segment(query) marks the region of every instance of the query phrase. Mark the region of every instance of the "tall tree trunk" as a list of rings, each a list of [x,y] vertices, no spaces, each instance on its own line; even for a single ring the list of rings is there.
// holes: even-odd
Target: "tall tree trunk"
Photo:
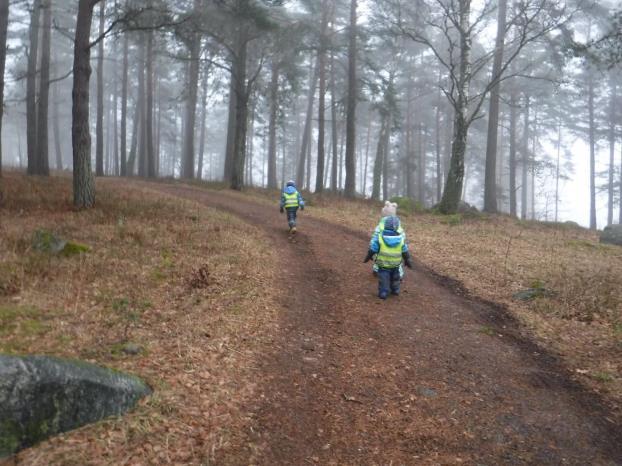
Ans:
[[[529,146],[530,130],[530,125],[529,121],[530,115],[530,96],[525,94],[524,132],[523,134],[522,157],[522,166],[521,189],[521,218],[526,221],[528,211],[527,207],[528,197],[528,173],[530,166]]]
[[[443,173],[441,138],[441,119],[442,97],[441,89],[442,79],[442,74],[439,68],[439,70],[437,100],[435,123],[435,129],[436,161],[436,202],[440,202],[442,194]]]
[[[337,113],[336,88],[335,81],[335,61],[334,52],[331,50],[330,62],[331,60],[331,76],[330,81],[331,103],[331,127],[332,149],[331,183],[331,191],[335,194],[338,190],[338,163],[339,159],[338,154],[338,136]],[[331,26],[331,32],[334,30],[333,26]]]
[[[99,22],[99,34],[101,39],[98,46],[97,73],[97,105],[96,128],[96,176],[104,176],[104,137],[103,132],[104,104],[103,71],[104,65],[104,41],[101,37],[105,29],[105,0],[100,1]]]
[[[497,31],[491,81],[493,85],[491,89],[488,125],[485,174],[484,211],[491,213],[497,213],[497,201],[496,170],[499,120],[500,80],[501,68],[503,64],[504,42],[506,30],[506,18],[507,0],[500,0],[498,10]]]
[[[424,124],[419,121],[418,128],[418,145],[417,143],[419,159],[418,182],[418,193],[417,197],[419,202],[423,205],[425,205],[425,185],[427,164],[426,153],[425,133],[426,133]]]
[[[51,0],[43,0],[41,7],[43,11],[42,48],[41,54],[40,73],[39,103],[37,113],[37,174],[45,176],[49,175],[48,117],[49,109],[50,67],[51,35],[51,12],[52,4]]]
[[[344,191],[345,196],[349,198],[354,198],[356,193],[356,160],[355,155],[356,133],[356,109],[358,94],[356,61],[357,51],[357,0],[351,0],[350,5],[350,15],[348,57],[348,86],[346,136],[346,153],[345,157],[346,171],[346,177]]]
[[[590,229],[597,230],[596,205],[596,184],[595,161],[595,151],[596,141],[595,132],[594,99],[594,87],[593,74],[592,70],[588,70],[589,75],[588,80],[588,101],[589,123],[589,136],[590,158]]]
[[[389,167],[390,159],[389,161],[390,152],[389,148],[390,144],[391,124],[391,120],[389,114],[387,117],[386,129],[384,135],[383,147],[382,168],[382,179],[383,199],[385,200],[389,199]]]
[[[373,170],[373,177],[372,192],[371,196],[373,200],[380,201],[380,192],[382,175],[384,162],[385,134],[387,133],[388,119],[383,112],[381,120],[381,126],[377,143],[376,155]]]
[[[149,178],[156,178],[158,171],[157,162],[154,147],[154,134],[153,130],[154,122],[154,75],[153,70],[154,52],[153,43],[154,35],[153,31],[149,31],[147,37],[147,52],[146,75],[146,95],[147,99],[146,116],[146,132],[147,154],[147,174]]]
[[[562,120],[559,116],[558,123],[558,135],[556,144],[557,146],[556,171],[556,175],[555,200],[555,222],[559,221],[558,215],[559,211],[559,199],[560,165],[561,154],[562,138],[562,124],[561,126]]]
[[[617,84],[612,75],[610,78],[610,84],[612,91],[610,98],[609,132],[609,147],[610,151],[608,181],[608,208],[607,225],[611,225],[613,222],[614,198],[614,184],[615,162],[615,131],[617,114],[616,113],[617,91]],[[622,204],[622,199],[619,200]]]
[[[518,117],[517,112],[518,101],[516,93],[513,87],[510,94],[510,114],[509,137],[509,190],[510,216],[517,217],[517,194],[516,177],[517,155],[517,144],[516,142],[517,126]]]
[[[417,168],[415,165],[415,159],[413,139],[412,105],[413,96],[412,95],[414,81],[410,80],[407,90],[406,97],[406,123],[405,134],[406,138],[405,145],[406,169],[404,174],[406,189],[406,196],[411,199],[415,199],[415,193],[414,178]]]
[[[147,177],[147,158],[146,129],[147,125],[146,120],[146,96],[147,92],[146,83],[146,74],[145,70],[147,58],[146,51],[146,38],[145,33],[141,33],[140,36],[138,68],[138,103],[140,112],[139,114],[138,152],[137,156],[138,160],[138,176],[143,177]]]
[[[39,36],[39,22],[41,7],[41,0],[34,0],[29,29],[29,46],[27,70],[26,97],[27,142],[27,151],[28,167],[27,172],[31,175],[38,174],[37,165],[37,114],[36,93],[37,67]]]
[[[199,160],[197,174],[197,179],[203,179],[204,159],[205,148],[206,128],[207,106],[207,95],[208,87],[209,69],[206,68],[203,74],[201,86],[202,90],[201,111],[201,121],[199,145]]]
[[[471,55],[470,18],[470,0],[459,0],[460,24],[460,74],[457,89],[458,94],[455,106],[454,135],[452,146],[452,155],[445,190],[439,208],[441,212],[446,214],[455,213],[461,200],[464,177],[464,163],[469,125],[468,117],[469,85],[471,73],[471,65],[470,61]]]
[[[122,84],[121,109],[121,121],[120,136],[121,140],[120,145],[120,174],[124,177],[128,175],[127,164],[127,113],[129,69],[129,36],[127,32],[124,34],[123,57]]]
[[[277,189],[277,165],[276,161],[277,155],[277,147],[276,132],[278,108],[278,87],[280,70],[279,69],[279,63],[275,60],[273,60],[271,74],[270,91],[269,130],[268,155],[268,189]]]
[[[89,123],[89,82],[91,70],[90,65],[90,37],[93,8],[99,0],[79,0],[74,47],[72,106],[72,135],[73,157],[73,189],[74,207],[79,208],[88,208],[93,206],[95,202],[95,189],[93,176],[91,168],[91,143]]]
[[[231,179],[233,168],[233,154],[235,138],[236,124],[236,108],[237,110],[236,96],[235,77],[233,73],[231,73],[230,81],[229,98],[228,118],[227,129],[227,135],[225,152],[224,171],[224,178],[227,182]]]
[[[620,154],[620,164],[619,183],[619,215],[618,222],[621,226],[622,224],[622,144],[619,146],[621,147]]]
[[[301,145],[296,174],[296,184],[299,188],[303,186],[305,179],[305,166],[307,163],[307,155],[310,143],[311,135],[311,130],[313,115],[314,99],[319,73],[319,64],[316,60],[316,64],[313,67],[313,72],[310,78],[307,105],[307,110],[303,133],[302,143]]]
[[[2,173],[2,143],[1,139],[3,118],[4,98],[4,80],[6,59],[7,47],[7,37],[9,8],[9,0],[0,0],[0,177]],[[1,200],[2,194],[0,190],[0,202]]]
[[[232,173],[230,183],[231,188],[237,190],[241,190],[244,183],[244,171],[246,151],[246,145],[248,118],[248,107],[249,91],[247,87],[247,51],[248,43],[244,26],[240,24],[240,28],[236,35],[236,54],[234,58],[233,70],[232,72],[235,84],[235,100],[236,104],[235,119],[235,135],[233,148]]]
[[[118,81],[115,76],[113,83],[113,103],[112,108],[113,130],[113,172],[114,176],[120,176],[120,159],[119,136],[118,106]],[[118,54],[118,45],[115,45],[116,51]]]
[[[199,78],[199,61],[201,49],[201,37],[197,32],[193,32],[189,46],[190,63],[188,69],[187,89],[188,93],[188,97],[186,103],[186,122],[183,149],[184,152],[182,157],[183,163],[182,178],[189,179],[194,178],[195,162],[195,145],[196,109],[198,96]],[[197,15],[200,7],[200,0],[194,0],[194,9]]]
[[[368,172],[369,156],[371,140],[372,117],[372,113],[370,109],[368,109],[368,120],[366,140],[365,148],[364,165],[362,180],[361,184],[363,197],[366,197],[366,193]]]
[[[54,142],[55,146],[56,166],[56,170],[61,171],[63,170],[63,161],[61,144],[60,127],[60,115],[59,108],[60,106],[58,92],[58,84],[53,86],[52,91],[52,98],[54,103],[53,112],[53,122]]]
[[[322,0],[321,9],[320,46],[318,50],[319,82],[318,126],[318,149],[315,192],[319,193],[323,192],[324,188],[323,178],[325,162],[325,113],[326,91],[326,45],[327,39],[326,35],[328,22],[328,6],[326,0]]]

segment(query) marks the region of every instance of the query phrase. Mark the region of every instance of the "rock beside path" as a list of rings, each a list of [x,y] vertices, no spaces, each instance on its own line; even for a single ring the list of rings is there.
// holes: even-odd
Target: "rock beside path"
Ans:
[[[87,363],[43,356],[16,356],[0,355],[0,459],[30,446],[53,435],[71,430],[107,417],[121,414],[132,408],[141,398],[151,393],[151,389],[136,377]]]
[[[610,225],[605,228],[601,234],[600,239],[601,243],[613,244],[615,245],[622,246],[622,225]]]

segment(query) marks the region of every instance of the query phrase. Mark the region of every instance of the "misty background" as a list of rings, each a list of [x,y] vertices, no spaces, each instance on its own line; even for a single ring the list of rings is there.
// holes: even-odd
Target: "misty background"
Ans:
[[[220,0],[166,1],[95,1],[91,35],[90,123],[92,140],[91,165],[103,176],[154,176],[229,182],[232,176],[232,151],[243,151],[242,179],[233,186],[279,187],[290,178],[309,191],[333,191],[373,198],[409,197],[425,208],[439,204],[446,190],[457,139],[457,114],[464,110],[468,124],[460,198],[482,209],[510,213],[530,220],[571,221],[595,228],[621,222],[622,161],[620,47],[620,15],[618,2],[569,0],[478,1],[460,0],[328,0],[288,1]],[[49,169],[72,171],[72,71],[78,2],[66,0],[9,1],[2,135],[2,165],[37,172],[34,161],[44,144]],[[41,80],[48,82],[47,131],[40,133]],[[486,177],[494,186],[494,204],[485,205]],[[469,47],[468,71],[462,69],[466,43]],[[492,117],[491,99],[498,98],[498,114]],[[50,49],[48,73],[44,50]],[[485,168],[493,157],[494,169]]]

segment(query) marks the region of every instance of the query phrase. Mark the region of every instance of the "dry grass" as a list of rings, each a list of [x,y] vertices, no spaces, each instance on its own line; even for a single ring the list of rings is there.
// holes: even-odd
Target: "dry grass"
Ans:
[[[231,452],[230,445],[238,445],[252,423],[242,405],[255,397],[257,356],[276,325],[277,310],[270,292],[276,260],[259,231],[223,213],[180,200],[172,200],[146,190],[127,188],[115,181],[98,181],[98,208],[78,213],[70,208],[70,180],[54,178],[42,180],[4,174],[5,204],[0,210],[0,352],[50,354],[86,360],[141,375],[156,391],[127,417],[109,420],[57,437],[19,454],[16,459],[20,464],[208,464],[224,457],[252,457],[252,452]],[[89,246],[91,252],[63,259],[37,252],[31,246],[32,233],[40,227]],[[120,349],[127,340],[142,347],[140,355],[128,356]]]
[[[431,214],[409,214],[399,212],[407,233],[412,251],[418,260],[436,272],[460,281],[473,295],[505,305],[547,347],[561,356],[582,381],[610,397],[618,407],[622,406],[622,247],[599,244],[597,233],[567,225],[524,222],[505,216],[443,216]],[[309,196],[309,208],[303,213],[355,229],[372,232],[380,217],[381,204],[365,201],[346,201],[337,196]],[[547,289],[552,293],[525,303],[512,298],[515,293],[532,287]],[[239,195],[250,196],[262,202],[275,204],[279,194],[258,190],[251,190]]]

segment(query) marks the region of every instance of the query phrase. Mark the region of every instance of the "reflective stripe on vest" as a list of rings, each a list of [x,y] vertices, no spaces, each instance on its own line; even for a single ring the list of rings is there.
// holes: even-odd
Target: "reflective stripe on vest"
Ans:
[[[400,241],[396,246],[392,247],[386,244],[382,235],[379,235],[379,241],[380,249],[376,258],[376,264],[382,268],[395,268],[400,266],[402,262],[402,251],[404,244],[404,237],[401,236]]]
[[[295,192],[292,194],[283,193],[284,199],[285,197],[285,202],[284,207],[287,208],[299,207],[298,196],[298,192]]]

